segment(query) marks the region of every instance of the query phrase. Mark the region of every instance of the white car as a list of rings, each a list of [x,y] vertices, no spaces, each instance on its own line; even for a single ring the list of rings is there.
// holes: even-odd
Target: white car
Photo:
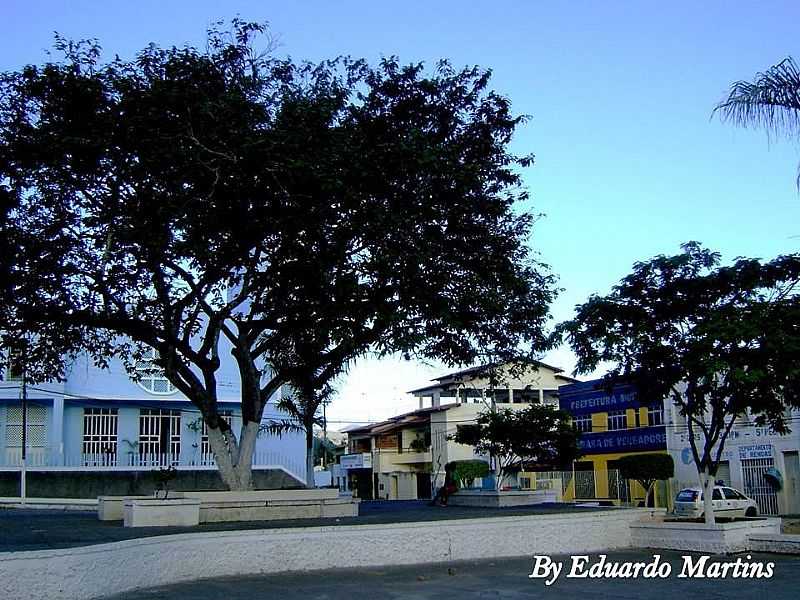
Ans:
[[[715,516],[728,517],[735,517],[739,516],[754,517],[758,516],[758,506],[756,502],[739,491],[729,487],[714,486],[712,496],[712,505]],[[704,512],[703,492],[700,487],[682,489],[676,496],[673,513],[677,516],[695,518],[702,517]]]

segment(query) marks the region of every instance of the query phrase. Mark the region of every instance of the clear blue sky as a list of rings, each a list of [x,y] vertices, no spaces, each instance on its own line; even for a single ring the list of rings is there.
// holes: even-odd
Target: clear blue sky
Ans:
[[[477,64],[494,70],[493,88],[510,97],[517,112],[533,116],[514,141],[518,153],[535,152],[537,163],[525,173],[535,210],[547,214],[537,227],[532,244],[559,275],[565,291],[553,309],[557,320],[569,317],[572,307],[593,292],[604,292],[639,259],[676,251],[682,241],[698,240],[730,257],[741,255],[768,257],[800,248],[800,197],[794,184],[800,149],[795,142],[769,140],[763,132],[737,129],[710,119],[711,109],[735,79],[746,79],[790,54],[800,59],[800,4],[796,1],[621,2],[613,1],[569,2],[401,2],[349,1],[329,2],[121,0],[81,1],[4,0],[0,6],[0,68],[4,70],[43,60],[54,30],[72,38],[97,37],[108,52],[128,57],[151,40],[164,45],[202,42],[208,23],[238,14],[248,20],[268,21],[281,44],[277,53],[315,60],[346,53],[374,61],[395,53],[405,61],[432,61],[444,56],[458,66]],[[329,414],[344,421],[379,418],[413,406],[402,393],[425,382],[439,368],[364,360],[352,370]],[[571,370],[572,358],[562,350],[547,358]]]

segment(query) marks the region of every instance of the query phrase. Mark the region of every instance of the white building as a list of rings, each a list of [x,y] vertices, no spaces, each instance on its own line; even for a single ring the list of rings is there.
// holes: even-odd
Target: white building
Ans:
[[[726,485],[739,489],[758,502],[761,514],[800,514],[800,410],[787,410],[787,421],[792,432],[784,436],[778,434],[766,426],[756,426],[752,419],[745,418],[737,421],[725,442],[722,458],[716,479],[724,481]],[[699,485],[697,470],[692,455],[685,418],[680,415],[678,409],[670,401],[665,400],[665,411],[669,415],[667,431],[667,447],[675,462],[675,477],[679,487]],[[782,475],[783,485],[782,490],[776,491],[764,476],[772,468]],[[699,443],[702,434],[695,432],[695,436]]]
[[[558,386],[575,380],[562,374],[564,370],[536,361],[514,366],[501,364],[470,368],[438,377],[436,383],[410,392],[419,398],[420,409],[378,423],[348,429],[348,454],[341,459],[346,468],[339,470],[340,489],[353,491],[362,498],[409,500],[427,498],[444,483],[444,467],[450,461],[480,458],[488,461],[487,457],[476,455],[472,447],[456,443],[450,439],[459,425],[475,423],[479,413],[492,407],[517,409],[540,403],[558,406]],[[347,484],[343,485],[342,471],[348,472]]]

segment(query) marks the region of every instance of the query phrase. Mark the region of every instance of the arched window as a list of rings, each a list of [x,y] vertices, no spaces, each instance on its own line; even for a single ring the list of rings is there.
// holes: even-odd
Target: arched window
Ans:
[[[165,376],[162,368],[153,363],[157,357],[155,348],[147,347],[143,352],[135,367],[139,378],[138,384],[149,393],[161,395],[172,394],[177,390]]]

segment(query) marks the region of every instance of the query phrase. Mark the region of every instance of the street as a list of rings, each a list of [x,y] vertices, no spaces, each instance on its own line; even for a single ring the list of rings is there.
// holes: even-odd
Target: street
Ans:
[[[337,570],[199,581],[126,593],[109,598],[115,600],[169,600],[183,598],[198,600],[255,600],[279,597],[288,600],[375,598],[413,600],[456,598],[460,600],[499,598],[556,598],[563,600],[594,598],[629,598],[639,600],[673,598],[677,600],[703,599],[762,598],[768,595],[769,600],[794,600],[800,592],[800,557],[777,555],[753,554],[748,562],[774,562],[774,576],[769,579],[720,579],[678,578],[683,563],[679,552],[659,551],[660,555],[672,565],[672,575],[665,579],[569,579],[563,576],[548,588],[542,579],[529,579],[533,563],[532,558],[499,559],[490,561],[474,561],[445,564]],[[608,559],[618,561],[651,561],[654,551],[608,552]],[[566,574],[570,564],[570,556],[552,556],[554,561],[564,561]],[[735,561],[737,557],[713,556],[710,561]]]

